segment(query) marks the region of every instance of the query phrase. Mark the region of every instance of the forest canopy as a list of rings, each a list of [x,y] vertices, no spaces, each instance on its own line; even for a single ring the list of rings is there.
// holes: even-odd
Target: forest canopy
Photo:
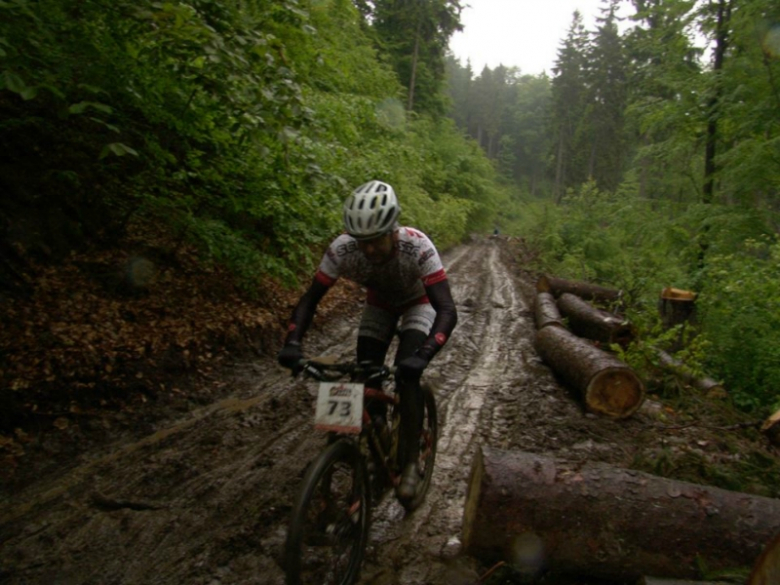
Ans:
[[[441,115],[443,60],[449,34],[457,27],[457,2],[428,2],[429,10],[413,15],[430,45],[418,47],[416,105],[398,73],[405,67],[397,46],[385,47],[392,35],[377,33],[375,29],[407,26],[395,17],[407,14],[402,2],[376,2],[369,18],[348,0],[262,2],[126,2],[49,0],[0,3],[0,103],[4,160],[0,181],[11,197],[3,202],[3,214],[10,218],[35,209],[47,218],[49,246],[64,249],[92,240],[118,238],[130,222],[145,217],[161,217],[178,236],[201,246],[205,257],[229,265],[247,284],[266,275],[293,280],[297,264],[310,260],[310,250],[339,230],[340,204],[350,189],[371,178],[392,182],[403,200],[405,221],[417,223],[448,246],[465,236],[466,226],[483,226],[506,195],[495,182],[489,161]]]

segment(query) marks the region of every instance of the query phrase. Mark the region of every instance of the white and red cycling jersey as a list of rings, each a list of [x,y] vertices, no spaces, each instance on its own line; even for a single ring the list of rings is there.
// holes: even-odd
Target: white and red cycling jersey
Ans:
[[[338,278],[343,277],[366,287],[368,304],[391,309],[401,309],[410,305],[429,302],[424,288],[448,279],[440,257],[432,241],[423,233],[411,227],[399,227],[396,232],[395,253],[389,261],[380,265],[371,264],[359,249],[357,241],[351,235],[343,234],[335,239],[327,249],[318,268],[315,279],[322,284],[328,287],[332,286]]]
[[[368,291],[358,336],[371,337],[390,343],[397,321],[401,317],[400,330],[415,329],[427,334],[427,338],[415,353],[429,361],[447,341],[457,322],[457,311],[441,259],[433,243],[425,234],[411,227],[397,227],[393,235],[393,254],[390,259],[380,264],[371,263],[360,249],[356,239],[346,233],[338,237],[327,248],[309,288],[301,297],[291,316],[285,344],[300,344],[313,319],[318,303],[334,283],[342,277],[364,286]]]

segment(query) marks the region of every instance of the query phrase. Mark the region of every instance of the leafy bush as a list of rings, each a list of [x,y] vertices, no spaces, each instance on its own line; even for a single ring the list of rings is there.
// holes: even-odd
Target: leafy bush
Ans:
[[[780,407],[780,294],[780,244],[776,238],[765,237],[758,240],[748,240],[733,252],[709,256],[704,284],[699,303],[702,315],[703,332],[713,344],[707,360],[711,368],[721,374],[736,403],[744,409],[753,410],[771,406]]]

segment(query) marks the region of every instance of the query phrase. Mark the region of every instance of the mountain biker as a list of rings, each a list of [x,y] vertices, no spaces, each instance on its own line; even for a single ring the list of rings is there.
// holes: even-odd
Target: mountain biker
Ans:
[[[301,297],[292,313],[284,345],[278,355],[279,364],[295,370],[303,356],[301,343],[322,298],[340,276],[366,287],[367,295],[357,338],[357,361],[383,364],[400,319],[400,338],[394,361],[397,366],[396,387],[399,393],[402,425],[401,442],[405,462],[397,493],[400,498],[412,499],[420,478],[417,463],[419,456],[419,433],[422,427],[424,410],[423,395],[419,388],[420,377],[430,361],[445,344],[456,325],[457,313],[445,271],[435,246],[426,235],[412,227],[402,227],[397,222],[401,209],[393,188],[385,182],[372,180],[356,188],[343,204],[343,218],[346,231],[331,242],[324,255],[309,288]],[[371,412],[372,416],[383,413]]]

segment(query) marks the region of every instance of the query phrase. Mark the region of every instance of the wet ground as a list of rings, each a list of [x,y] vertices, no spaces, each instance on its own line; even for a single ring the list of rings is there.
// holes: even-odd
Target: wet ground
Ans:
[[[324,446],[324,437],[312,429],[314,386],[300,379],[294,380],[268,356],[228,367],[212,400],[150,423],[147,432],[98,447],[18,489],[5,486],[0,496],[0,581],[10,584],[282,584],[280,554],[290,507],[306,463]],[[375,510],[361,584],[451,585],[476,583],[487,569],[461,552],[460,536],[467,481],[474,449],[481,445],[552,454],[574,460],[598,460],[626,466],[639,449],[653,447],[635,440],[647,425],[649,415],[643,410],[627,421],[612,421],[585,414],[573,396],[560,385],[533,349],[532,284],[513,267],[500,240],[484,239],[452,250],[444,256],[459,312],[459,324],[450,342],[429,367],[425,377],[436,387],[440,421],[439,448],[432,486],[424,505],[409,516],[390,495]],[[352,355],[360,306],[356,301],[354,315],[313,328],[307,339],[306,354]]]

